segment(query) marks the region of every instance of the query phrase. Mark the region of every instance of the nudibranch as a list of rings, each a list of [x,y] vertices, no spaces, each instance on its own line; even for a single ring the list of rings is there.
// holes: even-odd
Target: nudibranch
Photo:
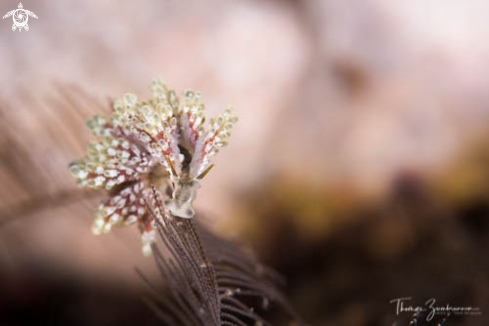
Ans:
[[[180,218],[191,218],[196,214],[192,204],[196,197],[196,193],[202,179],[212,169],[209,159],[225,146],[230,136],[230,132],[237,120],[231,107],[226,108],[217,118],[210,120],[206,131],[205,124],[205,107],[201,100],[201,93],[190,90],[184,90],[182,104],[174,90],[169,89],[160,79],[155,79],[150,86],[151,96],[148,100],[142,101],[134,94],[126,93],[122,98],[114,101],[112,114],[107,117],[98,115],[86,122],[88,126],[97,140],[89,142],[86,156],[71,163],[69,168],[78,185],[107,191],[110,197],[99,206],[96,212],[92,230],[94,234],[108,233],[113,226],[121,226],[137,224],[141,234],[144,255],[151,255],[151,243],[155,241],[154,215],[151,210],[156,211],[158,204],[163,204],[165,213]],[[171,187],[171,197],[165,198],[165,186]],[[155,197],[151,189],[157,189]]]

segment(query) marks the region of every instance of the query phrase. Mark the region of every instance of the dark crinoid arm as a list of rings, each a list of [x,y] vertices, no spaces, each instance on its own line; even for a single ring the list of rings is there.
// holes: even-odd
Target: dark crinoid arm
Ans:
[[[280,279],[274,272],[261,265],[252,258],[237,250],[232,244],[208,231],[194,219],[183,219],[165,214],[160,203],[158,211],[153,211],[162,245],[153,245],[154,258],[160,272],[164,286],[160,288],[152,284],[141,274],[141,276],[149,286],[148,295],[144,296],[150,306],[166,325],[271,325],[261,316],[271,304],[277,303],[298,325],[303,324],[275,285]]]

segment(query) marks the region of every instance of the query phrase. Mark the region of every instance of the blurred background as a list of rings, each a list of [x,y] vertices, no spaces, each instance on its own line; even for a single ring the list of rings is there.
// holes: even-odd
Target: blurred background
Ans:
[[[133,268],[138,267],[157,280],[153,260],[142,257],[136,228],[122,228],[96,238],[90,231],[94,210],[106,194],[77,188],[67,168],[69,161],[84,155],[90,135],[83,122],[95,114],[110,112],[110,102],[127,91],[147,97],[150,79],[160,76],[179,93],[187,88],[202,90],[209,115],[214,116],[231,103],[240,117],[229,146],[213,159],[217,166],[206,178],[196,200],[197,211],[213,226],[214,231],[234,241],[249,245],[259,258],[288,278],[284,291],[300,314],[312,325],[408,325],[410,314],[396,314],[392,299],[411,296],[415,305],[434,297],[440,305],[480,307],[480,316],[450,316],[445,325],[489,325],[489,132],[489,42],[488,1],[413,0],[404,2],[383,0],[187,1],[23,1],[24,8],[34,12],[39,18],[29,18],[30,31],[11,32],[12,18],[0,20],[0,184],[0,325],[158,325],[158,321],[140,299],[141,283]],[[18,7],[18,0],[0,1],[1,16]]]

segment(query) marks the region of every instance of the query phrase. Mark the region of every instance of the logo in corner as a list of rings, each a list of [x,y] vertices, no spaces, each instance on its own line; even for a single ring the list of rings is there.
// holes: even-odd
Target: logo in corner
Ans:
[[[9,12],[5,15],[4,14],[3,19],[7,18],[8,17],[13,16],[13,20],[12,31],[14,31],[18,28],[19,32],[21,32],[23,28],[27,31],[29,30],[29,27],[27,23],[28,21],[28,16],[30,16],[37,19],[37,15],[30,11],[23,9],[23,5],[19,2],[18,8]]]

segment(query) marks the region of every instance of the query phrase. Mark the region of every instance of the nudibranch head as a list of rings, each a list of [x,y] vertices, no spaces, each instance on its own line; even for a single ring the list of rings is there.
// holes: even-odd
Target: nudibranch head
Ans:
[[[191,218],[195,215],[195,211],[193,207],[193,201],[195,200],[196,196],[197,189],[199,185],[198,181],[194,180],[190,182],[185,182],[179,179],[174,184],[173,189],[172,198],[165,201],[165,207],[175,216],[186,218]]]

